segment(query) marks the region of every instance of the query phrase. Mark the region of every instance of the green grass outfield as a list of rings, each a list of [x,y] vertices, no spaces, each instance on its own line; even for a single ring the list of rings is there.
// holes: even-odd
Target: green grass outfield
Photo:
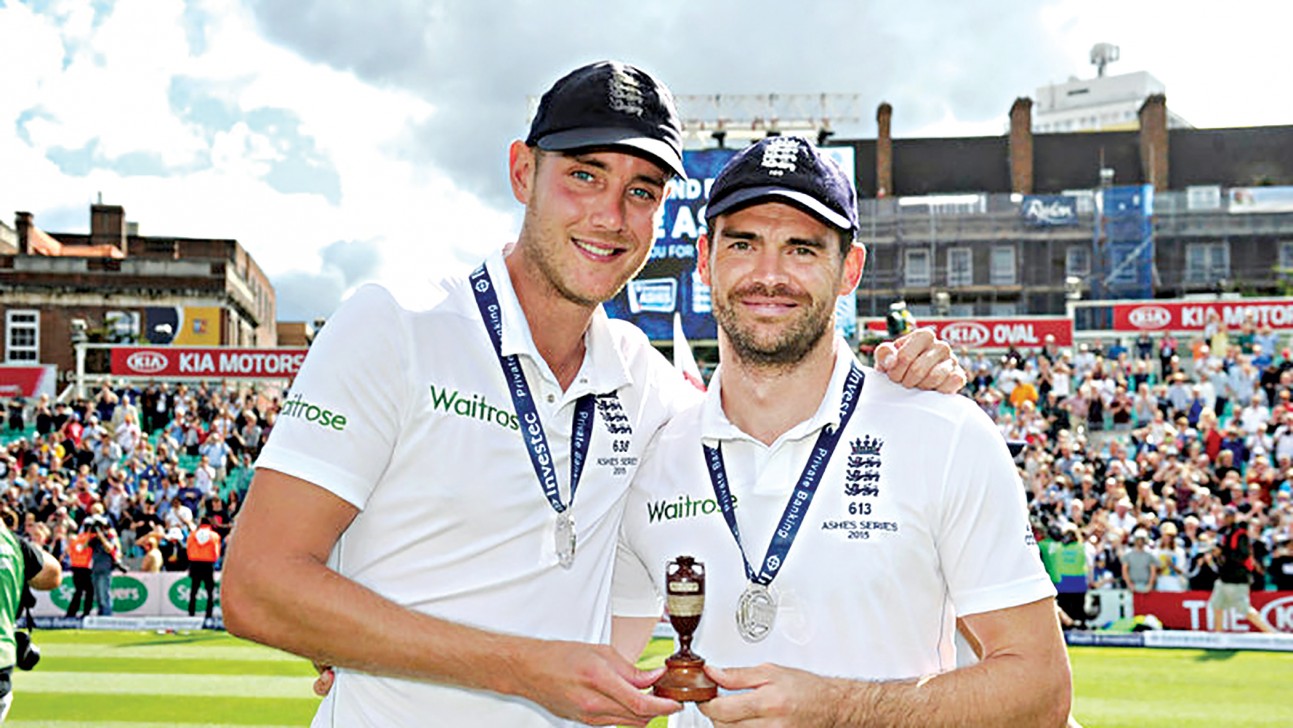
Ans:
[[[212,631],[163,635],[147,632],[67,631],[37,631],[43,659],[35,671],[15,674],[15,702],[5,728],[163,728],[222,728],[226,726],[307,726],[319,701],[311,692],[313,671],[306,661]],[[1293,726],[1293,654],[1281,653],[1087,647],[1070,649],[1077,695],[1075,715],[1086,727]],[[655,640],[644,657],[643,665],[658,665],[673,646],[666,640]]]

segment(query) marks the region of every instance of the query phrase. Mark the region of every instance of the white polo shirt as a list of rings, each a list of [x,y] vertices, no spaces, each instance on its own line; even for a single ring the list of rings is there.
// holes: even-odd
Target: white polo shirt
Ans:
[[[738,525],[752,567],[759,572],[771,537],[823,425],[838,425],[842,385],[854,360],[843,340],[837,340],[837,359],[828,392],[817,413],[767,447],[733,426],[721,410],[721,368],[703,403],[675,417],[651,445],[630,492],[615,575],[614,612],[622,616],[649,616],[661,613],[665,564],[683,553],[702,561],[707,569],[705,607],[692,648],[712,665],[734,667],[770,662],[828,675],[876,680],[910,678],[954,669],[954,618],[1038,601],[1055,594],[1031,537],[1023,492],[1005,442],[988,417],[969,399],[906,389],[869,368],[857,405],[772,587],[780,605],[771,633],[759,644],[746,643],[735,628],[738,599],[747,582],[739,550],[716,501],[701,445],[721,444]]]
[[[576,400],[585,393],[597,393],[593,435],[572,511],[579,546],[571,569],[558,566],[554,537],[556,514],[541,489],[522,438],[501,368],[466,278],[445,281],[418,308],[401,306],[385,289],[369,285],[356,292],[327,323],[304,362],[257,465],[311,481],[361,509],[331,554],[331,567],[399,604],[438,617],[499,632],[549,639],[606,642],[609,637],[609,596],[614,555],[627,489],[648,440],[679,407],[695,401],[697,394],[633,326],[597,313],[585,338],[587,353],[575,381],[566,392],[538,355],[500,253],[486,261],[503,313],[502,353],[519,355],[552,451],[563,503],[569,502],[571,424]],[[338,670],[337,681],[317,713],[313,726],[377,726],[470,725],[545,726],[563,723],[538,706],[520,699],[428,683]]]

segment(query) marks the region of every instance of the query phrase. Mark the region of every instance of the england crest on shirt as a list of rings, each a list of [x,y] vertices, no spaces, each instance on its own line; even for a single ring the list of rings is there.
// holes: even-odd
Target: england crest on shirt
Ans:
[[[881,451],[884,443],[882,439],[868,435],[851,441],[849,455],[847,459],[844,490],[847,496],[878,496],[881,464]]]

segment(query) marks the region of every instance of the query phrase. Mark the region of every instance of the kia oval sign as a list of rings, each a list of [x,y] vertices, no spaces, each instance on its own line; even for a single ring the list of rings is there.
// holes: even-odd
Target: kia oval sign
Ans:
[[[974,322],[956,322],[943,327],[940,333],[940,337],[953,347],[960,347],[975,348],[985,346],[991,339],[991,333],[987,326]]]
[[[133,353],[126,359],[127,366],[134,372],[141,374],[152,374],[165,370],[169,364],[166,356],[160,352],[144,350]]]
[[[1267,622],[1278,630],[1285,632],[1293,632],[1293,596],[1287,596],[1268,602],[1261,610],[1261,615]]]
[[[1133,326],[1139,329],[1160,329],[1169,325],[1172,317],[1170,312],[1164,307],[1151,305],[1137,307],[1129,312],[1128,319]]]

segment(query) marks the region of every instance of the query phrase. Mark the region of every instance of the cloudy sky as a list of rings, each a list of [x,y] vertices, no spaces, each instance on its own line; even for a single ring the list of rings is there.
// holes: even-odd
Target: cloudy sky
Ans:
[[[144,235],[236,238],[252,253],[277,286],[280,319],[300,320],[327,315],[353,286],[368,279],[405,289],[465,268],[513,236],[520,214],[505,185],[506,144],[525,133],[530,98],[574,66],[610,56],[652,69],[680,94],[860,93],[864,124],[843,131],[874,137],[874,108],[882,99],[893,104],[895,137],[1002,134],[1011,102],[1047,83],[1095,75],[1086,57],[1094,42],[1119,44],[1122,58],[1109,72],[1149,71],[1165,83],[1171,108],[1198,127],[1293,124],[1293,96],[1270,84],[1285,66],[1293,4],[1282,0],[1225,3],[1100,0],[986,0],[975,4],[928,0],[665,0],[632,4],[603,0],[93,0],[0,0],[0,124],[12,131],[0,134],[0,216],[12,224],[13,210],[31,211],[45,231],[85,232],[93,200],[122,205]]]

